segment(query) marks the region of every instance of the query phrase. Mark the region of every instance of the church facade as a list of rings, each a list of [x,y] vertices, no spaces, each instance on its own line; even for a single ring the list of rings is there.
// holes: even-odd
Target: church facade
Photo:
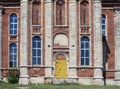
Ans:
[[[102,85],[106,84],[111,85],[120,85],[120,25],[120,0],[0,0],[0,80],[5,81],[7,77],[7,74],[10,69],[18,69],[20,72],[19,80],[19,84],[38,83],[58,83],[65,82],[72,83],[70,82],[85,84],[91,84]]]

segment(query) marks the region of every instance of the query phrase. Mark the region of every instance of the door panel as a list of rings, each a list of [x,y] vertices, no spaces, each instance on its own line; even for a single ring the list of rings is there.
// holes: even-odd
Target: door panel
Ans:
[[[65,60],[55,60],[55,78],[67,78],[67,61]]]

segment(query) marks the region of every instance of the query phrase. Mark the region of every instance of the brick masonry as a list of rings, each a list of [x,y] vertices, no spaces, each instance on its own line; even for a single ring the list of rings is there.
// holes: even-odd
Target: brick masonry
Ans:
[[[90,84],[98,84],[93,81],[99,77],[101,79],[102,83],[100,84],[115,84],[117,81],[117,85],[119,85],[119,66],[117,63],[119,60],[119,50],[117,50],[119,47],[119,42],[117,39],[120,37],[115,35],[119,33],[119,30],[116,34],[116,28],[118,28],[115,21],[117,21],[116,18],[120,19],[118,18],[120,17],[115,17],[120,15],[119,10],[120,5],[118,0],[105,0],[107,1],[101,0],[63,0],[64,2],[62,10],[63,11],[62,16],[62,26],[59,21],[60,19],[59,11],[58,13],[57,10],[58,8],[60,11],[60,7],[57,4],[57,0],[53,2],[53,0],[41,0],[37,8],[37,2],[38,4],[37,0],[10,0],[12,1],[6,0],[1,0],[0,3],[0,7],[2,7],[2,22],[0,23],[2,27],[0,29],[2,33],[1,35],[2,39],[1,43],[2,45],[1,51],[2,53],[1,63],[2,67],[1,68],[1,72],[2,78],[6,78],[9,68],[9,44],[12,43],[17,43],[18,49],[18,68],[22,71],[29,71],[27,72],[21,73],[21,76],[23,76],[23,80],[19,80],[21,81],[21,84],[25,77],[26,79],[26,84],[30,82],[35,83],[35,81],[38,83],[48,82],[52,82],[52,80],[57,79],[54,78],[55,66],[55,60],[57,56],[55,55],[58,55],[62,53],[66,57],[67,63],[68,77],[66,81],[70,82],[73,81],[81,83],[87,82],[85,83]],[[100,31],[100,26],[98,29],[98,24],[101,25],[100,23],[101,17],[99,18],[99,13],[97,14],[96,10],[97,10],[97,6],[100,6],[99,10],[101,10],[100,14],[105,14],[107,19],[107,35],[106,39],[109,50],[108,57],[106,62],[104,66],[101,64],[99,64],[103,62],[102,54],[104,54],[102,50],[102,41],[103,39],[95,37],[101,34]],[[32,52],[31,48],[32,46],[32,37],[34,37],[35,36],[40,36],[42,39],[42,65],[38,66],[32,66]],[[90,40],[90,66],[81,66],[80,63],[80,38],[83,36],[87,36]],[[17,36],[10,36],[9,33],[9,18],[12,13],[16,13],[18,17],[18,32]],[[59,34],[61,34],[66,36],[68,41],[68,46],[66,46],[54,45],[54,38]],[[34,15],[35,15],[35,12],[33,12],[33,8],[35,10],[40,9],[38,10],[39,14],[38,23],[38,27],[34,26],[36,22]],[[82,16],[85,8],[83,2],[88,2],[86,6],[86,22],[85,26],[83,23],[84,23]],[[29,48],[25,49],[26,53],[22,53],[24,49],[20,46],[22,45]],[[24,14],[26,14],[27,22],[24,22],[23,17],[24,19]],[[22,44],[22,40],[23,38],[25,42],[29,42],[25,44]],[[27,33],[22,34],[21,31],[26,31]],[[98,5],[98,3],[95,5],[95,2],[101,2]],[[115,2],[119,4],[112,4],[112,2]],[[24,8],[20,7],[23,5],[26,7]],[[25,61],[25,64],[20,64]],[[12,3],[6,3],[6,1]],[[32,7],[32,6],[34,2],[34,7]],[[25,67],[22,70],[21,67]],[[102,80],[106,80],[106,82],[102,81]],[[26,10],[27,13],[23,12]],[[97,44],[99,40],[99,44],[97,45]],[[95,28],[97,28],[98,32]],[[28,5],[28,7],[26,6],[25,5]],[[24,37],[21,36],[24,35]],[[96,43],[97,46],[95,46]],[[38,78],[39,80],[36,79]]]

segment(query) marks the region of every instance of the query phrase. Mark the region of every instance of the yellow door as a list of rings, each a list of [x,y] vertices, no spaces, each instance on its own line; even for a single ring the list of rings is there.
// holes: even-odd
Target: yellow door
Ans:
[[[67,61],[65,60],[55,60],[55,78],[67,78]]]

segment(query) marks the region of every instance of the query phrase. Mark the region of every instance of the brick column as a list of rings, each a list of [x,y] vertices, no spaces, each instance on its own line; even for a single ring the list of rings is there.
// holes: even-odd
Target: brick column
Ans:
[[[21,13],[21,23],[20,27],[21,25],[20,36],[20,78],[19,83],[22,84],[28,84],[29,82],[29,78],[27,64],[28,66],[28,0],[21,0],[21,9],[20,7],[21,11],[20,9]]]
[[[101,9],[101,0],[94,0],[93,5],[93,11],[94,17],[93,15],[94,23],[94,68],[95,66],[94,73],[94,84],[104,85],[103,84],[103,70],[102,72],[103,66],[103,55],[102,51],[103,53],[102,48],[103,50],[102,43],[102,31],[101,16],[102,13],[101,12],[102,7]]]
[[[45,68],[45,77],[50,78],[52,77],[52,66],[51,68],[53,59],[52,55],[54,54],[52,54],[53,46],[53,41],[51,40],[53,40],[52,36],[53,24],[52,26],[53,22],[52,24],[53,18],[53,10],[52,12],[53,8],[52,0],[46,0],[45,3],[45,66],[47,66],[47,68]]]
[[[1,70],[2,66],[2,7],[0,7],[0,82],[2,79],[2,74]]]
[[[115,26],[114,24],[115,28],[115,71],[116,69],[115,74],[115,79],[116,83],[114,84],[119,85],[120,85],[120,8],[115,8],[115,19],[114,17],[115,21]]]
[[[76,62],[77,58],[77,23],[76,16],[77,18],[77,14],[76,10],[77,12],[76,8],[77,10],[76,4],[76,0],[69,0],[69,45],[70,51],[69,49],[70,55],[70,60],[69,67],[70,65],[69,74],[69,78],[76,78],[77,77],[76,74],[76,68],[75,68],[77,65],[77,60]]]

